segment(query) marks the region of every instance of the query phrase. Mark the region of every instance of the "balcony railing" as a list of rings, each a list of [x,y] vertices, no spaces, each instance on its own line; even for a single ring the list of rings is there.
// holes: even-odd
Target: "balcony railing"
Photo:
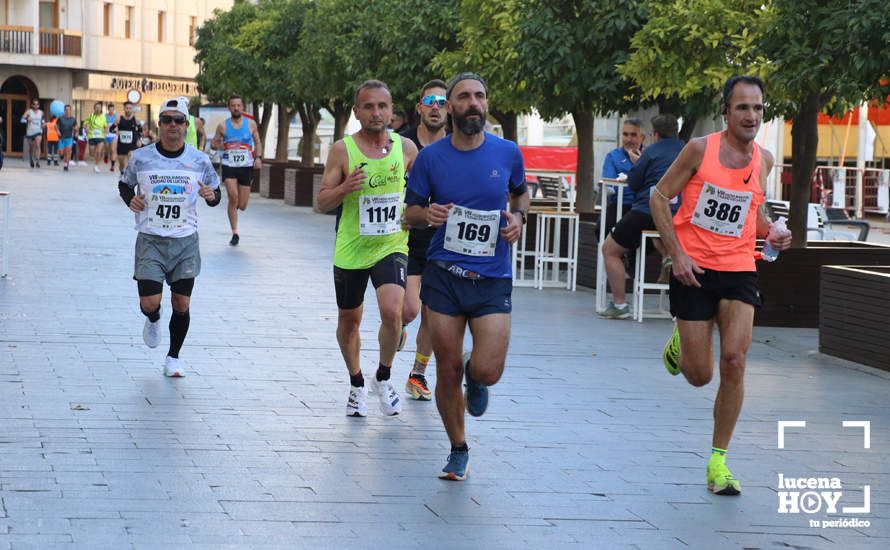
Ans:
[[[32,53],[32,45],[34,28],[25,26],[0,26],[0,52],[7,53],[11,53],[28,54]]]
[[[36,46],[40,55],[63,56],[73,56],[80,57],[82,53],[82,36],[79,32],[62,29],[48,28],[40,28],[37,37],[38,42]],[[34,53],[34,39],[35,29],[27,26],[7,26],[0,26],[0,53],[30,54]]]
[[[41,55],[56,55],[81,56],[82,50],[82,37],[80,33],[61,29],[55,29],[41,28],[39,36],[39,46]]]

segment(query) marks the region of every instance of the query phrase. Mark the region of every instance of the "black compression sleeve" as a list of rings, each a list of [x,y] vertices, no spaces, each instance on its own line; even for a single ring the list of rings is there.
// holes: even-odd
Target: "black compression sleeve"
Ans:
[[[510,194],[514,196],[519,196],[527,192],[527,185],[525,181],[523,181],[517,186],[510,189]]]
[[[133,189],[127,184],[123,182],[119,182],[118,186],[120,195],[125,204],[129,206],[131,200],[135,197],[135,193]]]
[[[410,206],[415,205],[421,206],[425,208],[429,206],[430,202],[429,197],[424,197],[415,192],[410,189],[407,189],[405,195],[405,203]]]
[[[221,191],[219,188],[215,188],[217,189],[214,189],[215,198],[212,200],[207,200],[206,202],[208,206],[212,207],[216,206],[220,203],[221,199]]]

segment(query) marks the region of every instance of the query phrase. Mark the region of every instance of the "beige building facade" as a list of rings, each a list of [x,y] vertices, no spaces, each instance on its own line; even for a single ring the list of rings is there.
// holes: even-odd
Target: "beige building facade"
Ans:
[[[218,9],[228,9],[234,0],[0,0],[0,135],[3,139],[4,153],[16,156],[21,154],[24,128],[20,120],[31,99],[38,98],[44,111],[49,115],[49,104],[55,99],[71,105],[80,121],[91,111],[95,102],[114,103],[118,114],[132,89],[139,93],[137,116],[144,121],[156,118],[158,105],[166,98],[177,95],[197,96],[195,53],[193,46],[197,28]]]

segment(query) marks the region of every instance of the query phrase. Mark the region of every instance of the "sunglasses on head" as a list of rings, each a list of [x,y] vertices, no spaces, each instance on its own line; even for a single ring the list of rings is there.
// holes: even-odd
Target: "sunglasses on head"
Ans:
[[[185,124],[187,118],[183,116],[163,115],[159,115],[159,123],[166,124],[175,123],[178,125]]]
[[[426,106],[431,106],[435,104],[440,107],[444,107],[446,99],[444,96],[429,95],[422,98],[422,104]]]

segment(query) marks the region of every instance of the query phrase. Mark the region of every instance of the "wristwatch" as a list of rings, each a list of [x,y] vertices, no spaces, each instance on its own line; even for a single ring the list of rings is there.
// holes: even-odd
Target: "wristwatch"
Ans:
[[[522,220],[522,224],[525,225],[527,222],[527,215],[526,210],[522,209],[517,209],[519,210],[513,211],[520,214]]]

